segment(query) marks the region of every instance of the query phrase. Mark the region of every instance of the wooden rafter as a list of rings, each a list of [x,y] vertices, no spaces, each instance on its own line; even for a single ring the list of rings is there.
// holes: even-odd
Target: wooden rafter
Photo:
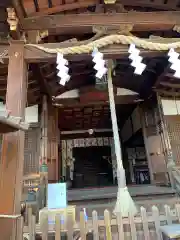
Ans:
[[[154,0],[156,1],[148,0],[121,0],[121,2],[122,4],[127,6],[144,7],[148,7],[157,9],[172,10],[177,10],[178,6],[178,1],[176,0],[170,0],[164,1]]]
[[[96,0],[85,0],[81,1],[74,1],[68,2],[66,1],[61,4],[60,3],[54,4],[50,7],[49,8],[47,3],[46,6],[43,3],[43,7],[41,7],[41,1],[36,1],[40,7],[40,9],[36,7],[36,11],[32,11],[33,9],[35,10],[35,3],[30,5],[28,3],[28,6],[32,6],[32,8],[31,13],[29,13],[29,15],[27,10],[28,17],[36,16],[40,16],[52,14],[61,12],[66,11],[68,11],[76,9],[86,8],[92,6],[97,6],[99,9],[100,3],[102,1]],[[179,10],[180,8],[178,4],[177,0],[168,0],[164,1],[154,0],[155,1],[149,0],[121,0],[120,2],[122,7],[122,5],[126,7],[133,7],[148,8],[162,10]],[[117,10],[119,3],[114,4],[114,5]],[[25,10],[27,5],[25,1],[24,5],[24,9],[25,7]]]
[[[177,89],[175,88],[180,89],[180,84],[176,83],[171,82],[173,83],[162,81],[164,82],[160,82],[160,85],[164,87],[171,88]]]
[[[158,93],[160,95],[162,95],[172,97],[180,97],[180,91],[174,91],[173,89],[169,90],[155,89],[154,91]]]
[[[161,82],[161,80],[162,82],[169,71],[169,65],[166,67],[165,67],[164,71],[160,74],[156,81],[155,86],[156,88]]]
[[[45,94],[47,93],[51,98],[52,94],[50,87],[49,89],[45,79],[43,77],[41,73],[40,67],[36,64],[34,64],[32,68],[34,73],[37,78],[37,80],[40,86],[42,87],[41,92]]]
[[[70,3],[59,5],[55,6],[55,7],[43,9],[42,11],[36,12],[33,13],[28,15],[28,17],[41,16],[48,15],[61,12],[68,11],[75,9],[77,9],[86,8],[86,7],[94,5],[98,3],[98,0],[86,0],[88,1],[83,1]]]
[[[12,0],[12,3],[18,17],[20,25],[21,25],[21,24],[23,20],[26,15],[25,16],[25,12],[24,8],[23,8],[20,0]]]
[[[176,24],[180,24],[180,11],[151,12],[135,12],[130,12],[124,13],[102,14],[101,13],[95,14],[88,14],[66,15],[56,15],[37,17],[27,18],[23,20],[22,25],[23,29],[27,31],[32,30],[44,30],[48,29],[61,28],[63,32],[65,28],[93,27],[94,26],[103,26],[118,27],[123,24],[124,25],[129,24],[134,26],[133,30],[139,31],[162,30],[171,30]]]

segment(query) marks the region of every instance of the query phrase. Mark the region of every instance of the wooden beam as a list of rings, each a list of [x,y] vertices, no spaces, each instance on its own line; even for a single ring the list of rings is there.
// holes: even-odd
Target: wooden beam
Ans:
[[[160,86],[161,86],[174,89],[177,88],[175,89],[180,89],[180,84],[171,82],[167,82],[163,81],[164,82],[160,82]]]
[[[74,2],[58,5],[51,8],[46,8],[38,12],[34,12],[34,13],[28,15],[28,17],[41,16],[48,15],[60,12],[68,11],[76,9],[84,8],[88,8],[86,7],[94,5],[98,3],[98,0],[88,0],[86,1]]]
[[[51,90],[48,86],[46,81],[43,77],[41,73],[40,66],[39,66],[36,64],[35,63],[32,67],[34,73],[37,78],[37,81],[41,87],[41,92],[44,94],[48,94],[48,95],[51,99],[52,95],[53,95]]]
[[[34,30],[48,30],[56,28],[61,28],[63,34],[64,29],[70,28],[89,27],[101,26],[112,27],[118,27],[118,29],[120,25],[125,25],[129,24],[134,26],[133,31],[143,31],[160,30],[158,31],[166,30],[170,30],[176,25],[180,25],[180,11],[148,12],[137,12],[133,11],[131,12],[123,13],[101,14],[103,13],[91,14],[61,15],[63,14],[55,15],[50,15],[46,16],[38,17],[25,18],[22,22],[22,26],[25,31]]]
[[[176,10],[180,8],[176,5],[178,5],[177,0],[172,0],[165,2],[167,1],[160,1],[144,0],[121,0],[121,3],[126,6],[144,7],[148,7],[157,9],[166,10]]]
[[[160,74],[155,83],[155,87],[157,87],[161,82],[162,81],[163,81],[169,71],[170,67],[169,63],[164,69],[162,73]]]
[[[25,49],[25,60],[29,63],[48,62],[50,63],[55,62],[56,58],[56,54],[50,54],[33,47],[27,46]],[[104,55],[106,59],[110,58],[111,59],[124,58],[128,56],[129,55],[128,50],[128,46],[122,45],[110,45],[112,46],[104,47],[101,51]],[[66,56],[67,59],[73,61],[80,61],[86,59],[92,59],[91,54],[76,54],[74,55],[70,55]],[[142,48],[141,52],[141,56],[152,57],[165,56],[166,52],[155,51],[143,50]],[[61,44],[41,44],[41,46],[52,48],[61,47]],[[0,48],[0,54],[9,49],[9,46],[5,45],[1,45]],[[5,61],[3,62],[8,62],[8,55],[1,58]]]
[[[159,95],[163,95],[169,97],[167,96],[171,97],[169,96],[174,97],[180,97],[180,90],[179,92],[177,91],[172,91],[174,90],[170,91],[159,89],[155,89],[153,90],[159,94]]]
[[[32,17],[39,16],[48,15],[65,11],[68,11],[76,9],[84,8],[95,5],[97,6],[97,3],[99,6],[99,0],[87,0],[89,1],[84,1],[78,2],[68,3],[54,6],[50,8],[49,7],[47,8],[41,9],[41,11],[30,13],[32,14],[28,14],[28,17]],[[142,7],[147,7],[164,10],[179,10],[179,8],[177,6],[177,0],[172,0],[167,2],[169,3],[164,3],[157,1],[138,0],[121,0],[121,4],[125,6]],[[117,5],[119,4],[115,4],[115,8]]]
[[[45,62],[52,63],[50,62],[55,62],[56,58],[56,54],[50,54],[29,45],[26,45],[25,50],[25,59],[28,63]],[[111,59],[124,58],[128,56],[129,55],[128,50],[129,46],[125,45],[118,44],[116,45],[111,45],[103,48],[101,51],[104,55],[106,59]],[[73,42],[75,43],[70,42],[66,43],[51,43],[39,44],[39,46],[52,49],[70,47],[80,45],[80,42]],[[146,57],[154,57],[165,56],[167,55],[167,51],[159,51],[151,50],[153,51],[142,49],[141,50],[141,56]],[[69,60],[74,61],[82,61],[90,59],[92,59],[91,54],[74,54],[72,55],[68,55],[65,57]],[[143,39],[152,42],[168,43],[175,42],[175,40],[173,39]],[[0,45],[0,55],[6,52],[8,53],[9,45]],[[7,55],[5,54],[2,58],[5,62],[5,64],[8,60],[8,54]],[[180,52],[180,49],[176,49],[176,52]]]
[[[26,49],[25,58],[29,63],[36,62],[54,62],[56,59],[56,54],[50,54],[32,47],[28,47],[28,49]],[[128,56],[129,55],[128,50],[128,46],[122,45],[110,45],[112,46],[104,47],[101,51],[106,59],[111,59],[124,58]],[[86,59],[92,59],[91,54],[73,54],[75,55],[70,55],[66,56],[67,59],[73,61],[80,61]],[[164,52],[156,51],[142,50],[141,52],[141,56],[156,57],[160,56],[164,56],[166,53]]]
[[[0,214],[8,214],[12,215],[16,214],[20,214],[20,206],[22,190],[23,167],[24,161],[24,131],[20,131],[13,133],[5,134],[3,138],[1,157],[0,166],[0,192],[2,193],[0,199]],[[27,85],[26,77],[27,75],[27,68],[26,64],[24,60],[24,43],[17,41],[10,43],[9,52],[9,58],[8,75],[7,84],[6,105],[7,109],[11,111],[11,114],[15,116],[24,118],[26,101]],[[0,231],[2,239],[9,239],[16,240],[16,234],[14,220],[6,219],[0,219]]]
[[[12,3],[18,17],[20,25],[21,25],[22,21],[23,20],[25,16],[25,12],[23,6],[22,8],[22,4],[20,0],[12,0]]]
[[[56,99],[54,102],[54,104],[58,104],[60,107],[65,106],[74,106],[74,107],[79,105],[80,106],[84,106],[100,104],[101,105],[109,105],[109,100],[108,96],[107,91],[103,92],[102,91],[103,97],[101,97],[97,98],[97,92],[95,89],[91,94],[87,93],[82,94],[77,100],[77,98],[65,99]],[[127,104],[131,104],[135,103],[140,100],[139,97],[139,95],[123,95],[117,96],[116,94],[115,98],[116,104],[123,104],[121,105]],[[116,92],[116,89],[115,90]]]
[[[0,3],[0,7],[7,7],[11,6],[12,3],[11,0],[1,0]]]

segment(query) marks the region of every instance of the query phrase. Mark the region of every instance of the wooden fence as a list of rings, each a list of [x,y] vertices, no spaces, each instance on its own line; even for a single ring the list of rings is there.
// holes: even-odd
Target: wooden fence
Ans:
[[[93,240],[105,239],[109,240],[116,239],[134,239],[132,240],[143,239],[147,240],[154,239],[162,240],[162,235],[160,230],[160,226],[175,223],[180,223],[180,204],[176,204],[174,209],[170,209],[170,207],[166,205],[164,207],[164,213],[159,213],[158,207],[154,206],[152,208],[152,212],[146,212],[146,208],[141,207],[138,215],[134,217],[130,215],[128,218],[122,218],[120,214],[116,217],[107,210],[104,211],[104,216],[98,216],[97,210],[92,212],[92,216],[88,216],[88,220],[83,212],[84,211],[80,212],[80,217],[79,221],[74,222],[73,218],[69,213],[66,222],[61,215],[56,215],[54,222],[48,223],[48,219],[47,215],[42,224],[36,224],[35,216],[32,215],[30,209],[28,216],[28,226],[24,226],[23,232],[25,237],[26,234],[28,240],[40,239],[45,240],[51,239],[51,236],[55,236],[55,240],[60,240],[62,236],[66,235],[66,239],[95,239]]]

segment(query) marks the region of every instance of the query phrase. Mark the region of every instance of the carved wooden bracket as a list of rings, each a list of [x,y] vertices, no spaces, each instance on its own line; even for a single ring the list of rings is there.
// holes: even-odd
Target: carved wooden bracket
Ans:
[[[93,27],[93,32],[98,34],[105,35],[117,34],[130,35],[130,33],[133,29],[133,25],[125,24],[126,25],[121,25],[118,27],[113,26],[111,27],[107,26],[109,27],[103,26]]]
[[[18,23],[19,21],[16,15],[14,8],[7,8],[7,10],[8,16],[7,21],[10,27],[11,32],[12,31],[16,31],[17,29]]]
[[[116,3],[116,0],[104,0],[104,3],[107,4],[112,4]]]

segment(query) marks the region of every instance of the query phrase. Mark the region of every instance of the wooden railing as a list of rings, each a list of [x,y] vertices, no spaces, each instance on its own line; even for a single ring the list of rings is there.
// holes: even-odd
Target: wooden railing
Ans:
[[[26,235],[28,240],[35,240],[35,235],[39,240],[38,235],[42,237],[42,240],[47,240],[49,235],[54,235],[56,240],[60,240],[62,236],[67,236],[68,239],[82,239],[80,240],[90,239],[99,240],[99,237],[109,240],[116,239],[143,239],[147,240],[152,239],[162,239],[162,234],[160,230],[160,226],[165,224],[180,223],[180,205],[178,204],[172,209],[166,205],[164,207],[164,213],[159,213],[158,207],[153,206],[151,212],[146,212],[145,208],[141,206],[139,214],[135,217],[131,216],[131,215],[127,218],[122,218],[120,214],[116,217],[107,210],[104,211],[104,216],[98,216],[97,210],[92,212],[92,216],[88,216],[88,220],[82,211],[80,214],[80,219],[74,221],[73,216],[69,214],[66,220],[60,215],[56,215],[54,222],[48,223],[48,217],[45,218],[44,221],[39,224],[35,224],[35,218],[29,210],[28,221],[28,226],[24,226],[24,236]]]
[[[9,222],[8,223],[13,225],[15,230],[15,234],[13,239],[16,240],[20,240],[20,239],[22,240],[23,238],[23,234],[24,220],[22,216],[20,215],[8,215],[0,214],[0,221],[2,225],[3,221],[6,221],[6,224],[8,219]],[[0,233],[0,239],[4,238],[4,237],[3,233]]]
[[[171,175],[172,180],[173,184],[172,182],[172,187],[176,190],[179,195],[180,195],[180,170],[177,166],[173,166],[170,173]]]

